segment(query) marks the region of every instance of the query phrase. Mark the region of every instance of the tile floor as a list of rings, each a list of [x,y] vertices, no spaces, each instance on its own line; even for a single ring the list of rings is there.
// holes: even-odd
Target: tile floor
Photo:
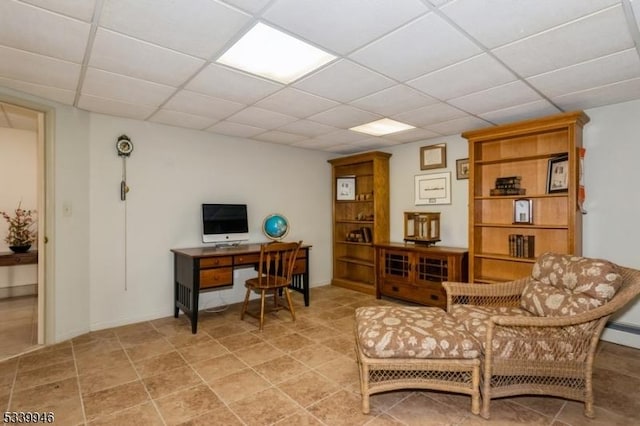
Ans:
[[[594,377],[597,420],[583,418],[581,404],[554,398],[536,397],[515,397],[492,401],[490,422],[471,414],[469,397],[453,394],[408,390],[376,395],[371,398],[371,414],[363,415],[360,410],[359,380],[353,345],[353,312],[356,307],[376,303],[394,303],[335,287],[325,286],[312,289],[311,306],[304,309],[301,296],[295,293],[298,319],[294,324],[286,311],[269,315],[263,332],[258,331],[255,320],[239,321],[239,306],[233,305],[223,313],[203,313],[197,335],[191,335],[189,323],[182,314],[178,320],[171,317],[95,332],[0,363],[0,405],[4,410],[54,412],[56,424],[67,425],[270,425],[489,425],[627,425],[640,423],[640,351],[604,342],[600,345]]]
[[[5,359],[11,356],[22,353],[37,345],[37,296],[23,296],[0,299],[0,360]]]

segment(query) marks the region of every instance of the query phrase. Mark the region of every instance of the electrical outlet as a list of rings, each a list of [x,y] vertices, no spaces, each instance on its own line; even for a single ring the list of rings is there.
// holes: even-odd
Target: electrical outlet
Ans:
[[[63,202],[62,208],[62,212],[64,217],[71,217],[72,215],[72,207],[70,202]]]

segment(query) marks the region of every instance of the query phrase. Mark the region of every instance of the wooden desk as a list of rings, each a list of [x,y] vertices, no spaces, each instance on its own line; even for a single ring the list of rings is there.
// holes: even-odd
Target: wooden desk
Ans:
[[[192,333],[197,333],[199,293],[218,289],[234,285],[233,270],[237,268],[256,267],[259,262],[261,244],[248,244],[231,247],[220,248],[210,247],[204,247],[180,249],[170,249],[174,254],[174,317],[178,318],[180,309],[190,318],[192,326]],[[305,306],[309,306],[309,258],[308,253],[311,245],[303,245],[299,250],[293,274],[293,279],[290,288],[303,294]]]
[[[0,252],[0,266],[11,266],[33,264],[37,264],[38,260],[38,254],[37,250],[33,250],[25,253]]]

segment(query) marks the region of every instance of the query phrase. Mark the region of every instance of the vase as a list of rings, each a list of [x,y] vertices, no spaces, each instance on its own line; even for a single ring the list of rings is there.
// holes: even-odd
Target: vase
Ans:
[[[14,252],[15,253],[25,253],[30,249],[31,245],[32,244],[27,244],[29,245],[10,246],[9,245],[10,250]]]

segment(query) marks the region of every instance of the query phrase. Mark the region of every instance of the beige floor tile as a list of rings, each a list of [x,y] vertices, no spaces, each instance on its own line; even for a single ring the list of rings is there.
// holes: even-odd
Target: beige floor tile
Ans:
[[[285,418],[299,409],[299,406],[281,391],[274,388],[270,388],[230,404],[229,408],[248,425],[269,425]],[[268,403],[263,402],[268,401]]]
[[[126,353],[134,363],[141,360],[169,352],[174,351],[175,347],[164,338],[160,338],[152,341],[126,348]]]
[[[224,401],[228,403],[239,400],[249,395],[257,393],[272,386],[271,384],[252,369],[245,369],[218,379],[208,382],[211,388],[215,389],[216,394]]]
[[[95,354],[83,354],[75,357],[79,375],[88,375],[95,374],[102,371],[128,366],[131,364],[123,349],[119,349],[114,351]]]
[[[305,372],[309,371],[309,367],[288,355],[281,356],[257,365],[253,367],[256,371],[266,378],[272,383],[276,384],[288,379],[299,375]]]
[[[343,355],[331,349],[324,345],[318,344],[309,345],[290,353],[291,356],[297,359],[309,367],[314,368],[343,356]]]
[[[146,402],[149,397],[141,381],[137,380],[83,396],[83,401],[85,410],[85,414],[88,421],[103,417]]]
[[[224,337],[218,338],[218,342],[232,352],[260,343],[264,342],[264,340],[253,333],[247,332],[243,332],[245,333],[236,334]]]
[[[11,411],[41,411],[43,405],[52,404],[69,399],[79,398],[79,391],[76,377],[50,383],[19,391],[14,391],[11,398],[10,407]]]
[[[192,345],[180,347],[178,351],[189,364],[194,363],[216,357],[225,354],[229,352],[226,348],[217,341],[212,339],[203,342]]]
[[[344,356],[342,356],[327,363],[321,365],[315,369],[317,372],[333,381],[341,386],[358,385],[359,388],[359,370],[356,362]]]
[[[180,348],[202,343],[209,342],[213,340],[208,334],[204,333],[198,333],[194,335],[190,330],[185,330],[179,333],[177,333],[171,336],[167,336],[166,339],[176,348]]]
[[[336,393],[306,408],[312,415],[320,420],[325,424],[335,426],[349,426],[362,425],[373,419],[376,416],[363,414],[359,408],[361,400],[359,395],[343,390],[341,390]]]
[[[247,368],[247,365],[239,359],[234,354],[227,354],[196,363],[195,362],[192,366],[197,373],[207,382],[209,383],[226,376],[230,375]]]
[[[122,347],[116,336],[107,338],[99,339],[84,343],[79,344],[73,343],[74,356],[82,358],[90,358],[98,354],[107,353],[122,349]]]
[[[76,369],[74,360],[70,360],[59,363],[29,370],[21,370],[16,374],[14,389],[16,390],[20,390],[62,380],[73,377],[76,377]]]
[[[594,386],[594,404],[599,407],[605,408],[609,411],[623,415],[628,417],[636,422],[640,423],[640,399],[637,392],[630,391],[640,389],[640,378],[632,377],[620,372],[599,368],[594,368],[593,374]]]
[[[242,426],[243,424],[239,418],[230,410],[225,406],[221,405],[213,410],[205,413],[180,424],[180,426],[209,426],[213,425],[236,426]]]
[[[315,343],[314,341],[306,337],[301,333],[293,333],[273,339],[269,342],[282,351],[286,353],[292,352]]]
[[[438,402],[420,393],[414,393],[401,401],[388,410],[387,413],[402,422],[408,425],[417,425],[424,424],[425,419],[429,420],[430,424],[436,425],[455,424],[459,424],[469,413]]]
[[[48,352],[37,352],[20,357],[18,368],[19,371],[23,371],[40,368],[51,365],[73,360],[73,353],[71,348],[67,347],[59,350]]]
[[[130,382],[138,380],[138,376],[132,365],[128,364],[124,364],[121,366],[102,370],[92,374],[79,376],[80,389],[82,394],[85,395],[93,393]]]
[[[152,399],[156,399],[185,388],[189,388],[199,384],[204,384],[200,377],[195,373],[191,367],[186,366],[171,370],[159,370],[160,374],[154,375],[143,379],[143,382]]]
[[[209,412],[222,406],[220,399],[205,385],[200,385],[195,387],[181,390],[177,392],[155,401],[158,408],[163,418],[167,425],[176,425],[197,417],[207,412]]]
[[[461,424],[464,426],[487,425],[485,424],[498,425],[550,425],[554,417],[545,416],[537,412],[515,403],[509,400],[501,399],[497,399],[491,403],[490,421],[489,422],[481,417],[466,412],[466,417]]]
[[[184,360],[177,351],[172,351],[149,358],[147,358],[134,362],[134,365],[141,377],[145,378],[156,374],[160,371],[165,371],[185,366],[187,365]]]
[[[280,383],[277,387],[303,407],[306,407],[323,399],[336,392],[341,389],[338,385],[313,371],[309,371]]]
[[[118,412],[118,413],[99,418],[88,423],[91,426],[131,425],[142,426],[163,426],[164,423],[161,417],[151,402],[147,402],[140,405]]]
[[[322,423],[305,410],[300,410],[292,414],[289,415],[283,419],[273,424],[276,426],[322,426]]]
[[[584,416],[584,404],[574,401],[567,401],[557,416],[556,419],[567,424],[575,426],[628,426],[633,424],[637,424],[637,420],[630,418],[619,413],[610,411],[604,408],[595,406],[595,418],[591,419]]]
[[[284,355],[284,353],[267,342],[263,342],[239,349],[234,352],[234,355],[246,363],[251,366],[257,365]]]

